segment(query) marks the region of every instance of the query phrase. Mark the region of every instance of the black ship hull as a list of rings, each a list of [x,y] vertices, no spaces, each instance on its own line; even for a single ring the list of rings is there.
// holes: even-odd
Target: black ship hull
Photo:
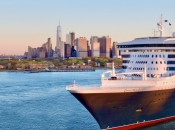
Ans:
[[[151,125],[151,122],[155,122],[159,123],[163,121],[175,119],[175,89],[167,89],[163,90],[148,91],[136,92],[116,92],[112,93],[106,92],[99,93],[92,92],[94,93],[81,93],[70,91],[74,97],[75,97],[85,106],[87,110],[91,113],[98,123],[101,129],[115,128],[119,128],[123,126],[126,126],[136,124],[146,124],[144,125],[140,125],[140,127],[146,126],[147,125]],[[132,127],[135,128],[137,127]]]

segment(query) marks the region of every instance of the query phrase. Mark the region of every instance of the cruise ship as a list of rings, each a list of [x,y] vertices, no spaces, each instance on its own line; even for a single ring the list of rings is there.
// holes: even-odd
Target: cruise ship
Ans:
[[[66,88],[75,98],[81,102],[97,121],[101,129],[114,130],[127,130],[134,129],[143,128],[154,125],[167,122],[168,121],[175,120],[175,37],[163,37],[163,22],[162,17],[159,25],[160,37],[153,37],[137,38],[131,41],[127,42],[119,43],[116,45],[122,57],[123,61],[122,66],[125,72],[116,73],[114,66],[114,64],[111,71],[104,72],[101,76],[101,87],[79,87],[74,83]]]

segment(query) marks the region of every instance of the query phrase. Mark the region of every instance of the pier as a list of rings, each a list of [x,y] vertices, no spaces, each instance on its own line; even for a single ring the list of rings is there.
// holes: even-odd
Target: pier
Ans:
[[[30,73],[34,73],[47,72],[92,72],[96,70],[93,68],[89,69],[65,69],[51,70],[33,70],[27,71]]]

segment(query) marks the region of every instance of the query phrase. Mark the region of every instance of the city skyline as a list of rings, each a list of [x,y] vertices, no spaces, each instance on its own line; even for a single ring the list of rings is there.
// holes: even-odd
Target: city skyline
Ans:
[[[28,46],[36,47],[42,45],[40,44],[45,43],[45,39],[49,37],[52,39],[51,42],[54,48],[56,45],[56,31],[59,21],[62,28],[62,37],[63,41],[66,41],[66,35],[70,32],[75,32],[76,38],[81,37],[86,37],[89,41],[91,36],[110,36],[112,40],[118,42],[130,40],[139,37],[153,36],[153,30],[158,28],[156,25],[159,20],[160,14],[163,14],[164,18],[169,20],[172,24],[172,28],[171,31],[174,31],[175,17],[173,13],[175,10],[173,6],[175,1],[171,0],[163,1],[164,0],[159,0],[159,2],[150,0],[144,1],[135,0],[126,2],[127,1],[111,0],[104,0],[102,1],[98,0],[94,1],[90,0],[86,1],[76,0],[72,1],[66,0],[41,0],[33,1],[35,0],[27,1],[20,0],[6,1],[5,0],[0,2],[1,7],[0,12],[1,21],[0,28],[0,36],[1,34],[0,42],[0,54],[22,54],[26,51]],[[165,34],[168,35],[168,25],[165,25]]]

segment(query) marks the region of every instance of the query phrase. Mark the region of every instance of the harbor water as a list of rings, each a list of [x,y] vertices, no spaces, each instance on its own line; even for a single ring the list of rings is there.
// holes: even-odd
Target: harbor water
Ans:
[[[35,73],[13,72],[1,72],[0,75],[0,130],[100,130],[99,126],[95,120],[90,114],[70,93],[66,91],[65,87],[71,84],[75,80],[77,84],[82,85],[95,85],[100,86],[100,75],[105,70],[97,70],[94,72],[51,72]],[[175,129],[175,120],[174,122],[170,122],[163,125],[155,126],[145,130]]]

